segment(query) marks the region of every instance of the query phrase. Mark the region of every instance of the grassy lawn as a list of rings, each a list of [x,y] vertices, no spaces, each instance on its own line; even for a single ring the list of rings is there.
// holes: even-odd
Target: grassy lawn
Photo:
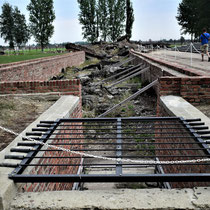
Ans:
[[[5,51],[5,55],[0,55],[0,64],[10,63],[15,62],[27,60],[40,58],[45,57],[58,55],[62,55],[64,53],[59,53],[54,49],[45,49],[43,53],[41,50],[32,49],[34,50],[21,51],[17,52],[11,51]],[[65,49],[63,48],[61,49],[57,49],[58,50],[64,52],[65,52]]]

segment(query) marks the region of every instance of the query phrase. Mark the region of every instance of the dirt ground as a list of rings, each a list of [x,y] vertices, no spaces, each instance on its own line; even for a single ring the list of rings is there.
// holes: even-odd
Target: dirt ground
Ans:
[[[22,97],[16,96],[11,97],[0,97],[0,125],[7,128],[19,133],[25,129],[32,122],[39,117],[39,115],[49,108],[58,98],[58,96],[27,96]],[[15,136],[4,131],[0,130],[0,151],[4,149],[15,137]]]

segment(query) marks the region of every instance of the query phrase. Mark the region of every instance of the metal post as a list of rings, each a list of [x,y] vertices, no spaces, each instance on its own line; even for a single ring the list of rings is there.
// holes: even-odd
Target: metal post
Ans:
[[[117,159],[116,168],[116,174],[118,175],[122,175],[122,163],[121,159],[122,155],[122,138],[121,140],[122,134],[121,135],[122,130],[121,132],[122,128],[121,123],[121,118],[118,118],[117,121],[117,139],[116,154],[118,161]]]
[[[166,61],[166,46],[164,44],[164,57]]]

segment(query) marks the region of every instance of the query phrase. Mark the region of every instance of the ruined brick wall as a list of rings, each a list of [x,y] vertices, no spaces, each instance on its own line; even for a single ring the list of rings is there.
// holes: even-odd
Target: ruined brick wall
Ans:
[[[159,78],[159,86],[156,86],[156,92],[158,96],[169,95],[177,95],[182,97],[189,102],[195,105],[203,103],[210,103],[210,77],[199,76],[195,71],[193,74],[193,70],[179,67],[173,64],[173,65],[166,62],[154,59],[149,56],[141,54],[141,56],[135,55],[131,55],[135,57],[133,64],[137,64],[142,63],[146,66],[150,66],[150,70],[142,74],[141,77],[142,82],[151,82]],[[158,63],[167,66],[184,74],[190,76],[186,77],[177,77],[171,73],[163,69]],[[151,61],[157,62],[155,63]]]
[[[157,64],[150,61],[151,60],[144,59],[138,56],[134,56],[135,58],[132,62],[133,65],[137,65],[141,63],[144,65],[142,66],[148,67],[149,65],[150,69],[149,70],[140,75],[142,83],[145,84],[151,83],[153,81],[164,76],[175,76],[170,73],[170,72],[163,70],[161,66]],[[158,96],[159,92],[158,86],[155,86],[154,88]]]
[[[77,66],[81,64],[85,61],[85,52],[81,51],[79,52],[74,52],[56,56],[39,59],[32,60],[13,63],[14,64],[4,64],[0,65],[0,80],[1,82],[8,81],[33,81],[37,80],[44,81],[48,80],[54,76],[60,74],[61,70],[67,68],[65,67]]]
[[[142,74],[141,75],[141,79],[143,83],[146,82],[151,82],[155,80],[159,77],[163,76],[164,73],[160,67],[151,63],[146,60],[139,57],[135,57],[135,60],[132,61],[132,64],[137,65],[141,63],[146,67],[150,66],[150,69]]]
[[[194,103],[201,103],[209,100],[209,86],[210,82],[208,78],[200,76],[198,72],[194,69],[190,69],[173,64],[164,60],[155,59],[148,55],[141,53],[131,52],[131,56],[135,57],[135,60],[131,62],[136,65],[141,63],[145,66],[150,66],[150,70],[142,74],[141,77],[142,82],[151,82],[159,78],[160,88],[156,87],[156,91],[157,95],[177,95],[181,96],[190,102]],[[168,68],[172,69],[183,74],[189,77],[177,77],[172,71],[168,71]]]
[[[159,96],[170,95],[178,95],[184,98],[185,100],[194,105],[205,103],[209,103],[210,101],[210,77],[189,77],[185,78],[169,77],[161,77],[163,78],[159,78]]]
[[[58,93],[62,95],[72,95],[81,97],[81,87],[80,80],[75,79],[73,80],[67,80],[47,81],[34,81],[14,82],[1,82],[0,85],[0,94],[28,94],[41,93],[45,93],[54,92],[54,95]]]

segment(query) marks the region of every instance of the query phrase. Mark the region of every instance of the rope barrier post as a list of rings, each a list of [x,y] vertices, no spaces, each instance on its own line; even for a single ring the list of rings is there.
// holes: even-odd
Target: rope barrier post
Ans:
[[[191,41],[190,48],[191,60],[191,67],[192,65],[192,49],[193,45]]]
[[[166,46],[164,44],[164,57],[166,61]]]

